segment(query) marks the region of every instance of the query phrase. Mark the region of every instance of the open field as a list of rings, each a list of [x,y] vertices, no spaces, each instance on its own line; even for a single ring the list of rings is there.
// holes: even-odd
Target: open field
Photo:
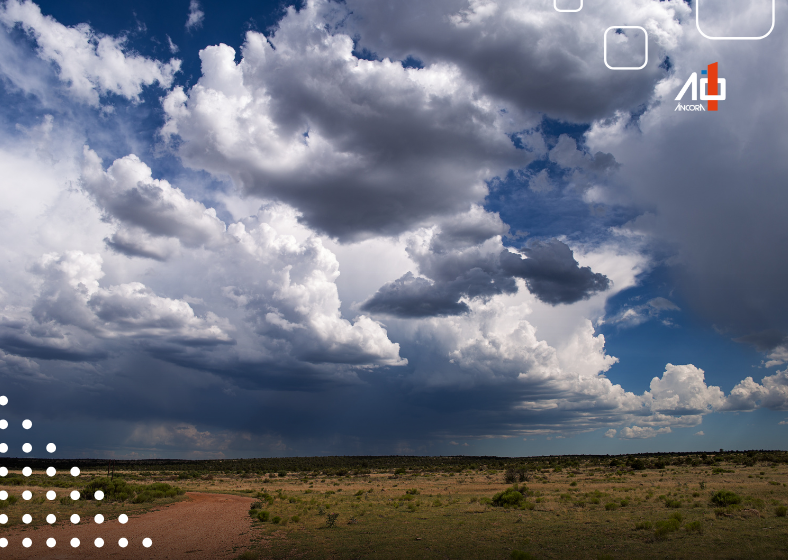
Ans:
[[[427,458],[415,457],[367,458],[312,458],[122,464],[116,475],[141,486],[164,481],[190,492],[228,493],[253,498],[252,548],[238,558],[348,558],[536,558],[622,559],[627,558],[788,558],[788,452],[751,452],[610,457],[546,457],[519,459],[484,457]],[[89,503],[68,506],[106,514],[163,506],[168,499],[147,503]],[[20,500],[0,511],[9,515],[9,526],[30,510],[39,524],[45,507],[65,508],[62,504],[35,503]],[[80,485],[103,475],[96,467],[84,462]],[[19,495],[23,486],[3,486],[11,495]],[[31,486],[35,496],[44,494],[45,486]],[[517,484],[517,492],[503,493]],[[724,489],[734,495],[719,494]]]

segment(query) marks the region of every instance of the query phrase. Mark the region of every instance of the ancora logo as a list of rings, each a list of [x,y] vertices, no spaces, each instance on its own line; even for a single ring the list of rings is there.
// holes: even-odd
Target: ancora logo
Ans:
[[[718,63],[708,64],[708,71],[703,69],[702,74],[708,77],[700,79],[700,99],[707,101],[708,111],[718,111],[718,101],[726,100],[726,80],[718,77]],[[680,101],[691,86],[691,99],[697,102],[698,96],[698,80],[697,73],[693,72],[680,91],[675,100]],[[682,105],[679,103],[674,111],[705,111],[702,105]]]

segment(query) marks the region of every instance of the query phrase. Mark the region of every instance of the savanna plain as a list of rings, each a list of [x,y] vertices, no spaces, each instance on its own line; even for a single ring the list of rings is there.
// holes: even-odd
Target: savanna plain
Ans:
[[[0,480],[0,489],[8,492],[8,499],[0,501],[0,513],[8,518],[1,531],[27,530],[46,523],[46,514],[76,511],[85,518],[101,513],[110,521],[122,512],[135,517],[193,498],[195,492],[249,497],[249,511],[244,513],[245,538],[231,551],[238,560],[299,558],[312,559],[570,559],[788,559],[788,453],[777,451],[720,452],[710,453],[509,458],[487,457],[330,457],[208,461],[118,461],[108,475],[106,461],[58,461],[58,475],[44,475],[45,464],[33,465],[33,475],[22,475],[22,462],[11,461],[8,475]],[[105,499],[69,500],[73,489],[88,499],[100,488]],[[18,497],[28,488],[35,497],[27,501]],[[70,476],[68,468],[79,464],[80,476]],[[56,491],[54,501],[44,497],[48,490]],[[26,526],[21,519],[27,513],[33,518]],[[180,523],[195,523],[186,514]]]

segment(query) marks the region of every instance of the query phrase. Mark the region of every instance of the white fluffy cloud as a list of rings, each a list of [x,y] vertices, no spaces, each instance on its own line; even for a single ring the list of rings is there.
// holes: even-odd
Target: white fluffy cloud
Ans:
[[[484,180],[531,162],[544,148],[539,134],[521,134],[521,140],[528,149],[517,149],[510,137],[538,124],[539,118],[535,113],[524,114],[479,92],[453,63],[440,63],[421,68],[407,68],[395,60],[369,61],[353,56],[353,38],[331,28],[339,5],[313,0],[298,12],[290,8],[272,38],[252,31],[247,34],[241,62],[236,65],[234,49],[226,45],[210,46],[200,52],[203,74],[191,91],[175,88],[163,101],[168,120],[162,131],[166,138],[179,137],[178,153],[187,165],[229,177],[247,193],[281,200],[298,208],[308,224],[333,236],[352,240],[375,234],[400,233],[431,218],[463,211],[488,193]]]
[[[752,377],[747,377],[733,388],[727,400],[726,409],[731,410],[753,410],[757,408],[766,408],[778,410],[788,410],[788,369],[769,376],[765,376],[760,383],[755,382]]]
[[[74,97],[93,106],[98,106],[101,96],[112,93],[134,100],[138,99],[143,86],[157,83],[166,88],[171,86],[174,74],[180,69],[180,62],[176,58],[164,63],[137,55],[124,48],[125,41],[123,37],[117,38],[95,32],[86,23],[73,27],[64,26],[53,18],[42,14],[40,8],[31,1],[7,0],[0,8],[0,22],[9,27],[19,24],[38,46],[38,57],[57,65],[59,76]]]
[[[661,434],[671,433],[671,428],[667,427],[656,429],[649,427],[632,426],[623,428],[620,432],[620,438],[625,439],[643,439],[655,437]]]
[[[188,17],[185,26],[189,30],[201,27],[204,19],[205,14],[201,9],[200,3],[196,0],[190,0]]]

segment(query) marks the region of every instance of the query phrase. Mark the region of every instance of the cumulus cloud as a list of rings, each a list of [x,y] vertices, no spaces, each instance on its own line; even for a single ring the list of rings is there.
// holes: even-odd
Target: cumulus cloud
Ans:
[[[185,26],[187,30],[192,30],[201,27],[204,19],[205,14],[202,10],[198,0],[190,0],[188,17]]]
[[[673,49],[684,32],[682,22],[690,22],[691,8],[682,1],[653,2],[649,0],[626,2],[604,1],[585,6],[582,12],[583,24],[577,25],[564,14],[554,10],[552,3],[538,5],[511,0],[492,2],[472,0],[441,0],[428,4],[412,0],[387,7],[351,0],[347,4],[353,15],[347,25],[360,36],[360,45],[381,56],[402,60],[412,55],[427,63],[452,62],[481,86],[483,92],[505,99],[517,107],[542,111],[556,118],[586,121],[605,117],[616,110],[629,111],[648,101],[656,84],[666,74],[659,66],[667,50]],[[610,72],[600,64],[603,58],[603,30],[622,21],[641,23],[649,33],[649,64],[640,72]],[[642,38],[637,55],[642,59]]]
[[[760,383],[755,382],[752,377],[747,377],[735,386],[731,391],[726,403],[725,410],[753,410],[757,408],[766,408],[776,410],[788,410],[788,369],[769,376],[765,376]]]
[[[609,438],[614,438],[617,432],[617,430],[615,429],[609,429],[605,432],[604,437]]]
[[[660,297],[650,299],[645,304],[630,306],[624,306],[614,315],[605,319],[605,323],[615,324],[621,327],[634,327],[652,319],[660,317],[663,313],[668,312],[680,311],[679,307],[668,299]],[[667,325],[673,324],[668,317],[662,321]]]
[[[165,180],[153,180],[150,168],[133,154],[115,161],[105,172],[97,154],[85,146],[82,173],[82,185],[105,213],[119,225],[118,231],[106,242],[114,249],[127,255],[166,259],[169,239],[176,240],[184,246],[193,248],[220,242],[225,230],[225,224],[217,218],[215,210],[185,196],[181,190],[174,188]]]
[[[354,55],[354,40],[335,27],[345,14],[343,6],[314,0],[298,11],[290,7],[272,37],[249,31],[242,49],[242,60],[236,65],[234,49],[223,44],[201,50],[202,77],[189,92],[177,87],[164,100],[167,122],[161,131],[165,138],[179,137],[178,152],[186,165],[230,178],[247,193],[280,200],[299,208],[303,220],[314,228],[348,241],[376,234],[399,234],[430,219],[463,211],[488,193],[484,180],[528,164],[544,150],[541,136],[534,132],[540,116],[508,107],[479,92],[453,63],[438,63],[420,68],[405,68],[398,60],[361,60]],[[511,137],[516,134],[525,149],[516,148]]]
[[[620,432],[620,439],[645,439],[655,437],[661,434],[671,433],[671,428],[667,427],[656,429],[649,427],[632,426],[623,428]]]
[[[508,231],[497,214],[485,213],[475,206],[471,211],[455,217],[436,228],[424,229],[409,238],[407,253],[418,266],[419,278],[410,272],[380,288],[361,308],[367,311],[403,317],[421,317],[462,314],[469,311],[468,304],[462,300],[477,298],[488,299],[499,294],[510,294],[517,291],[516,277],[524,279],[529,291],[542,301],[551,305],[574,303],[608,288],[610,284],[607,276],[592,272],[589,267],[580,267],[569,247],[558,239],[530,241],[519,254],[503,247],[501,235]]]
[[[180,60],[174,59],[164,63],[131,53],[125,46],[126,41],[124,37],[117,38],[95,32],[86,24],[70,27],[64,26],[53,18],[42,14],[40,8],[31,1],[7,0],[0,9],[0,21],[9,28],[19,24],[38,46],[38,57],[57,66],[59,77],[73,97],[93,106],[98,106],[101,96],[112,93],[137,102],[144,86],[156,83],[165,88],[170,88],[174,74],[180,70]]]

